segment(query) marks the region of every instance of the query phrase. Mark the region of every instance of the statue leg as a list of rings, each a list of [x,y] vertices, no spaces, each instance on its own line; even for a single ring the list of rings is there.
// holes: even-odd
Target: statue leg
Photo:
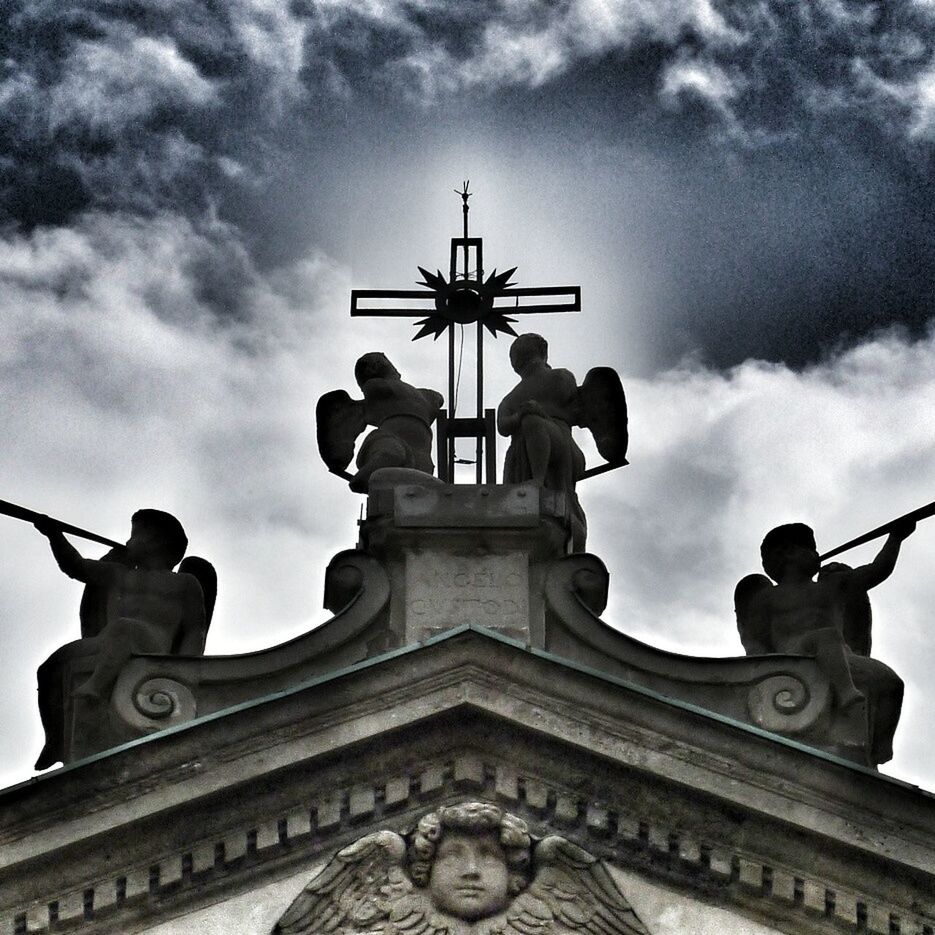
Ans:
[[[121,618],[105,626],[97,638],[101,651],[92,675],[72,693],[74,697],[85,697],[102,700],[107,696],[122,668],[134,653],[167,653],[172,647],[158,628],[138,620]]]
[[[862,656],[852,655],[850,661],[851,672],[856,685],[867,697],[870,703],[871,757],[875,765],[889,761],[893,755],[893,740],[901,711],[904,689],[904,682],[889,666],[877,660]]]
[[[823,628],[809,635],[813,645],[816,659],[827,674],[836,692],[838,703],[843,710],[864,700],[864,695],[859,691],[854,683],[849,662],[850,654],[840,634],[834,628]]]
[[[88,638],[71,642],[52,653],[37,669],[37,684],[39,713],[45,736],[44,746],[35,764],[35,769],[43,770],[63,760],[64,718],[63,667],[67,660],[96,654],[100,648],[96,638]]]
[[[542,416],[532,415],[527,415],[522,418],[520,429],[529,464],[531,479],[540,486],[545,486],[546,478],[552,457],[552,437],[550,421]]]
[[[387,433],[378,437],[376,432],[366,439],[357,459],[358,472],[349,484],[351,490],[360,493],[367,493],[371,474],[381,468],[411,466],[409,450],[403,442]]]

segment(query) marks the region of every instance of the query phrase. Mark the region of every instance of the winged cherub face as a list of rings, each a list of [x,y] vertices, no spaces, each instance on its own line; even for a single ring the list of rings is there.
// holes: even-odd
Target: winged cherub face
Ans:
[[[506,855],[496,832],[475,833],[446,829],[438,847],[432,866],[429,882],[429,891],[436,908],[462,919],[471,921],[489,916],[505,908],[508,901],[509,877]]]

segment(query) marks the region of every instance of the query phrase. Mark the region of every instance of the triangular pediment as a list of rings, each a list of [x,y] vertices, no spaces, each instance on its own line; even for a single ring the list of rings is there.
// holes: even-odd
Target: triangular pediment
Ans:
[[[151,901],[158,898],[164,919],[303,877],[349,842],[382,827],[401,832],[434,806],[472,799],[494,802],[528,822],[535,835],[560,834],[617,869],[664,891],[723,908],[781,931],[808,931],[815,914],[863,925],[871,911],[906,915],[917,883],[928,876],[935,833],[935,799],[858,767],[469,626],[126,746],[5,791],[2,797],[0,904],[20,931],[39,931],[54,901],[58,920],[74,918],[89,931],[141,931],[152,926]]]

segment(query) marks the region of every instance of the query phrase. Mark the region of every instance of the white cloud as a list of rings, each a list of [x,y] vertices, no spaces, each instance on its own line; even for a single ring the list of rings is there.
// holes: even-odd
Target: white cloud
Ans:
[[[212,82],[202,76],[194,65],[181,55],[172,37],[152,37],[114,30],[106,40],[82,40],[74,46],[66,63],[62,77],[50,91],[49,118],[53,128],[76,120],[117,133],[127,125],[149,116],[160,106],[192,108],[209,105],[216,98],[216,90]]]

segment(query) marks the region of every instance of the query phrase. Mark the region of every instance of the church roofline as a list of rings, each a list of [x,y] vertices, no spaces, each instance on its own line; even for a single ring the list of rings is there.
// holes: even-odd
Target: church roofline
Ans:
[[[5,797],[23,793],[40,784],[141,746],[163,741],[174,735],[286,698],[337,679],[344,678],[404,656],[415,654],[431,646],[444,643],[468,633],[505,645],[531,656],[599,680],[654,701],[692,714],[797,751],[876,781],[883,782],[935,801],[935,794],[918,786],[808,745],[633,683],[627,680],[529,645],[478,625],[469,624],[455,627],[422,642],[401,647],[322,675],[307,679],[295,685],[197,717],[185,722],[105,750],[0,790],[0,805]]]

